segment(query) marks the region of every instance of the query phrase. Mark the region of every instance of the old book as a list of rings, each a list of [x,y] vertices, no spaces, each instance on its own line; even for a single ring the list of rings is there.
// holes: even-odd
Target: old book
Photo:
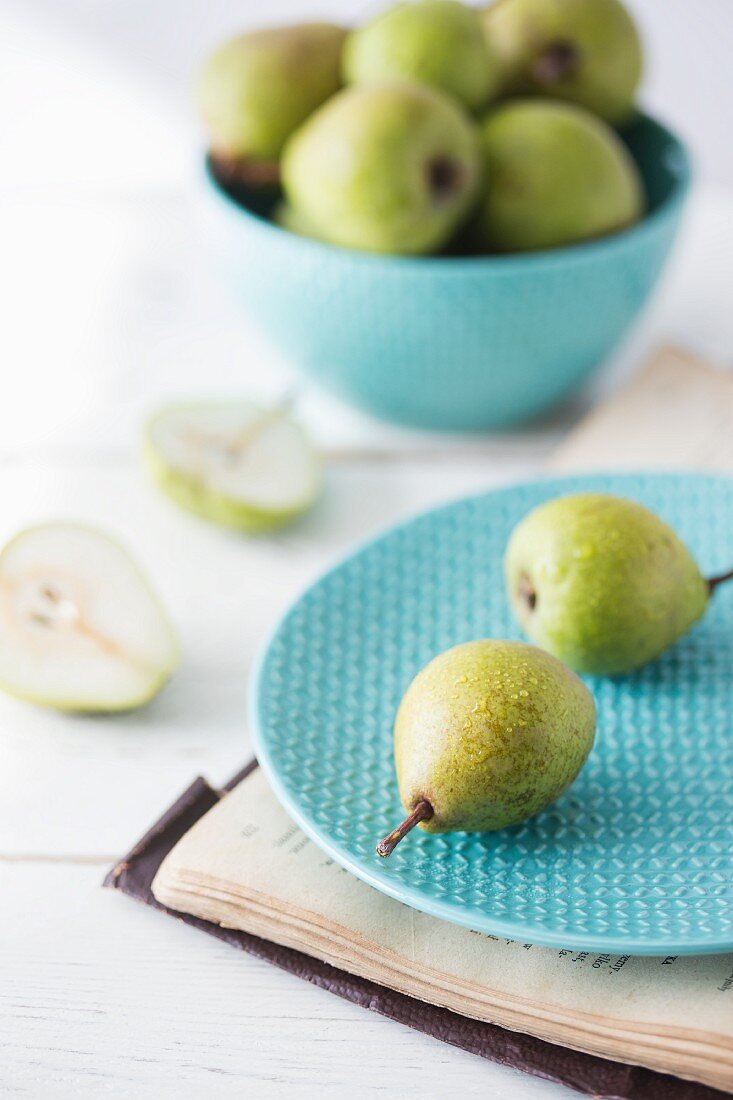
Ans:
[[[333,863],[290,822],[257,769],[194,825],[164,860],[153,883],[153,894],[163,905],[223,926],[258,935],[434,1005],[606,1058],[629,1062],[733,1091],[733,956],[644,958],[549,949],[477,934],[415,911],[379,893]],[[572,433],[551,465],[554,470],[617,466],[654,467],[733,470],[733,379],[671,349],[660,353],[629,387]]]
[[[628,385],[587,415],[580,424],[553,453],[547,467],[552,472],[635,470],[695,470],[724,473],[733,473],[733,371],[714,366],[681,349],[669,347],[656,352]]]
[[[416,911],[376,891],[335,864],[290,821],[270,791],[263,773],[257,768],[192,827],[164,861],[153,883],[153,895],[164,905],[219,924],[265,937],[407,994],[469,1016],[612,1059],[631,1062],[726,1089],[733,1089],[733,956],[644,958],[549,949],[475,933]]]

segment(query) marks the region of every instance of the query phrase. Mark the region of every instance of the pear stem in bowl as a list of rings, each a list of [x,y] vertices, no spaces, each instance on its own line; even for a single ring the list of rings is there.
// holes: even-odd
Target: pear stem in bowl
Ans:
[[[274,187],[280,184],[280,169],[279,162],[275,160],[238,159],[215,153],[212,149],[209,155],[211,168],[216,179],[224,187]]]
[[[724,573],[707,579],[708,585],[711,595],[717,587],[729,580],[733,579],[733,569],[732,569]]]
[[[433,817],[434,811],[430,803],[426,800],[420,800],[405,820],[376,845],[376,851],[380,856],[385,858],[389,856],[397,845],[419,822],[429,820]]]
[[[532,77],[542,86],[551,86],[559,81],[572,76],[577,69],[580,59],[579,53],[573,43],[563,40],[548,44],[536,57],[532,66]]]

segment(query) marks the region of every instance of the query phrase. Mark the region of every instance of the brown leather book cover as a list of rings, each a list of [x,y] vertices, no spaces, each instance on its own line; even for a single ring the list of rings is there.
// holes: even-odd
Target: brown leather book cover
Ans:
[[[219,801],[221,793],[199,777],[135,846],[108,874],[103,883],[259,958],[264,959],[297,976],[361,1006],[479,1056],[566,1085],[588,1095],[609,1100],[722,1100],[726,1093],[639,1067],[599,1058],[463,1016],[407,996],[345,972],[302,953],[240,931],[231,930],[163,907],[154,898],[150,887],[161,862],[192,825]],[[226,785],[229,791],[258,765],[253,760]]]

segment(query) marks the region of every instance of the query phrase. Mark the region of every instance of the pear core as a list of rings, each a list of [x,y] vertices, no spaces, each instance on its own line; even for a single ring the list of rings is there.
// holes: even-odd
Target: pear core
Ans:
[[[72,523],[46,523],[21,531],[0,551],[0,688],[23,700],[54,709],[80,713],[110,713],[134,709],[152,700],[172,674],[178,662],[178,644],[161,603],[132,557],[103,531]]]
[[[271,532],[297,518],[314,503],[322,483],[321,461],[301,426],[291,418],[289,400],[264,408],[248,401],[222,399],[168,405],[158,409],[145,426],[142,455],[149,473],[158,487],[181,507],[212,523],[254,534]]]

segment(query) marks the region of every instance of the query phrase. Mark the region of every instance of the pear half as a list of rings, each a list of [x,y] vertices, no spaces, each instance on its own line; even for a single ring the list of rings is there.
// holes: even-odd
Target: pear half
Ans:
[[[288,523],[309,508],[320,492],[322,477],[321,460],[301,427],[287,415],[285,407],[264,408],[248,401],[216,401],[169,405],[158,411],[149,421],[144,432],[144,458],[155,483],[180,506],[209,521],[251,533],[265,533]]]
[[[0,555],[0,686],[11,694],[42,706],[74,712],[111,712],[128,710],[146,703],[156,695],[178,664],[178,646],[166,615],[140,569],[124,549],[102,531],[70,523],[50,523],[25,530],[8,543]]]

